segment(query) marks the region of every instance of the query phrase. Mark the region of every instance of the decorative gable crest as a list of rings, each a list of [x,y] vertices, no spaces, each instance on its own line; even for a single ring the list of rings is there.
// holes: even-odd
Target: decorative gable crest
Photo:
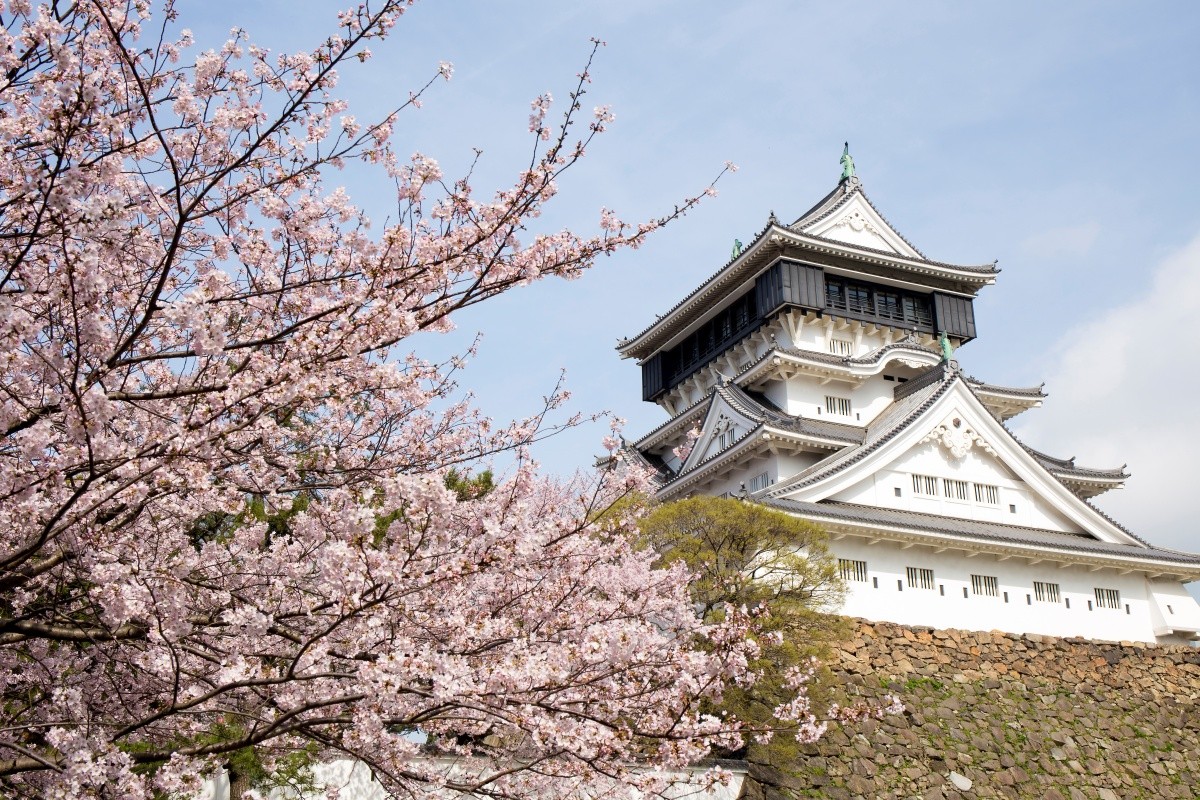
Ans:
[[[966,425],[960,417],[955,417],[937,426],[923,437],[919,443],[935,442],[943,448],[953,460],[962,460],[975,446],[994,457],[998,455],[994,448],[976,432]]]
[[[832,229],[847,227],[852,231],[856,233],[866,232],[882,239],[883,235],[880,231],[870,220],[865,217],[860,208],[855,208],[849,213],[840,218],[834,225]]]
[[[879,213],[865,197],[857,183],[852,184],[848,181],[842,185],[849,191],[837,205],[812,221],[802,220],[797,222],[797,227],[803,233],[892,253],[909,258],[923,258]]]

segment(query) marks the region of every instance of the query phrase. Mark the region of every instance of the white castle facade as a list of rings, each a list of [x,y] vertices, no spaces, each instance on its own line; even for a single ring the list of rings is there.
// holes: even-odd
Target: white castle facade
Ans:
[[[1042,404],[1042,389],[995,386],[963,374],[951,352],[976,336],[972,301],[979,290],[995,281],[996,265],[955,265],[928,259],[889,224],[868,199],[850,168],[836,189],[790,225],[771,218],[757,237],[705,282],[643,332],[618,344],[620,356],[639,360],[643,374],[643,399],[656,402],[671,419],[626,448],[657,471],[662,501],[701,494],[745,497],[811,521],[828,531],[848,590],[842,613],[871,620],[938,627],[1168,643],[1200,639],[1200,608],[1182,584],[1200,578],[1200,556],[1152,546],[1099,511],[1089,498],[1123,485],[1125,469],[1088,468],[1038,452],[1013,436],[1005,421]],[[677,455],[697,429],[700,435],[682,461]]]

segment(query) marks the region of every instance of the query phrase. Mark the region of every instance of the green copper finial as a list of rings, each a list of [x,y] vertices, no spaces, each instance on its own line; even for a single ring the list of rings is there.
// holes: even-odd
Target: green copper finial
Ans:
[[[953,349],[947,334],[944,330],[939,334],[939,344],[941,349],[943,362],[947,363],[952,360]]]
[[[731,260],[736,258],[741,255],[743,249],[743,245],[741,241],[737,239],[735,239],[733,244],[731,256]]]
[[[855,168],[853,159],[849,153],[848,142],[845,142],[844,151],[841,157],[840,162],[842,169],[841,181],[845,181],[855,176]]]

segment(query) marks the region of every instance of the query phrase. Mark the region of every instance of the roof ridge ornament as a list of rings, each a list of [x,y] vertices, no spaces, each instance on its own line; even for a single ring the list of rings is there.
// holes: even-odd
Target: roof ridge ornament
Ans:
[[[850,193],[861,184],[855,173],[855,166],[854,161],[849,152],[848,141],[844,143],[844,150],[839,162],[842,167],[842,174],[839,182],[845,193]]]
[[[941,352],[943,363],[949,363],[952,361],[953,353],[953,348],[946,331],[940,331],[938,341]]]
[[[743,244],[740,240],[735,238],[733,243],[730,261],[737,258],[743,253]]]

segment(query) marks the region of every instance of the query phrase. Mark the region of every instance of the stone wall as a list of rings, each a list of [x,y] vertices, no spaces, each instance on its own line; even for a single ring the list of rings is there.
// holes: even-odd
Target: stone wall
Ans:
[[[927,629],[858,621],[853,635],[829,665],[850,697],[876,698],[888,693],[899,694],[906,705],[906,714],[846,729],[834,728],[787,772],[753,764],[743,796],[747,800],[777,800],[788,797],[863,798],[1039,798],[1055,800],[1200,797],[1200,650],[1125,642],[1111,643],[1037,636]]]

